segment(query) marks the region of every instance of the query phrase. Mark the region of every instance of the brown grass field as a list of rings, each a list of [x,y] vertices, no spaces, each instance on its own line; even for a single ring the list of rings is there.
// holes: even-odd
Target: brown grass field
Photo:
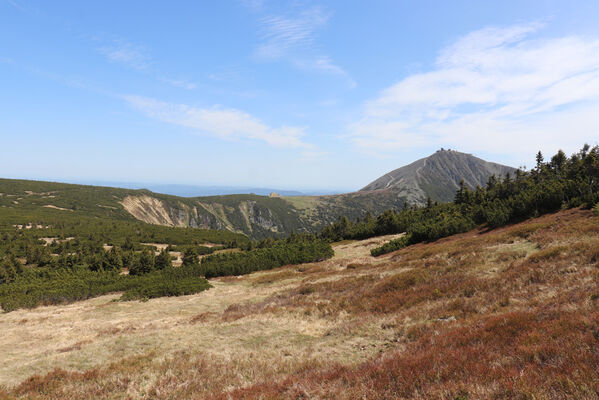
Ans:
[[[0,399],[280,399],[599,399],[599,219],[589,211],[575,209],[541,217],[494,231],[474,231],[426,244],[420,244],[374,259],[368,251],[391,237],[336,244],[333,260],[214,280],[214,288],[196,295],[139,302],[116,302],[117,294],[71,304],[0,314]]]

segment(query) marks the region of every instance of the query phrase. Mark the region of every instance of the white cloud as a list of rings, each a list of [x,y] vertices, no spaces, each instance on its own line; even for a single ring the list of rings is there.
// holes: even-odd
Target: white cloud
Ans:
[[[140,46],[135,45],[125,41],[119,40],[115,40],[112,45],[105,46],[98,48],[98,51],[110,60],[110,61],[122,64],[128,67],[139,70],[143,70],[148,68],[151,60],[144,49]]]
[[[310,146],[302,142],[301,138],[304,133],[304,128],[300,127],[286,126],[275,128],[269,127],[257,118],[240,110],[215,107],[211,108],[198,108],[183,104],[176,104],[164,102],[154,99],[140,96],[131,95],[123,97],[132,107],[152,118],[165,122],[189,128],[202,134],[207,134],[229,140],[239,140],[246,139],[263,141],[272,146],[296,148]]]
[[[267,61],[288,60],[293,65],[300,69],[325,73],[338,76],[344,78],[352,89],[357,85],[346,70],[335,64],[329,56],[322,55],[318,47],[316,34],[318,30],[326,25],[330,16],[323,12],[321,8],[316,7],[304,11],[294,17],[284,16],[269,16],[261,19],[260,23],[262,30],[262,42],[255,51],[255,56],[260,60]]]
[[[378,97],[366,103],[360,120],[350,125],[350,138],[356,145],[381,152],[434,145],[442,145],[472,151],[519,153],[527,157],[538,149],[574,151],[585,142],[596,138],[599,127],[599,38],[574,36],[551,38],[530,38],[543,24],[533,23],[502,28],[487,28],[470,33],[441,51],[431,71],[411,75],[382,91]]]
[[[256,54],[260,59],[271,60],[279,59],[288,55],[290,51],[310,49],[313,48],[315,41],[315,33],[317,29],[325,25],[329,18],[320,8],[313,8],[302,12],[297,17],[269,16],[259,20],[263,30],[262,38],[264,42],[256,49]]]

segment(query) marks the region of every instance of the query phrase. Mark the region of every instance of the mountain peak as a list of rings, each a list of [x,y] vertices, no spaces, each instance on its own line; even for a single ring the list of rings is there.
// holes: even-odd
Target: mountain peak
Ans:
[[[484,186],[491,175],[504,176],[508,173],[513,173],[515,168],[495,163],[489,162],[469,154],[450,149],[442,148],[429,156],[418,160],[410,164],[387,173],[364,187],[361,191],[369,191],[387,189],[397,192],[397,196],[412,204],[424,204],[429,196],[434,201],[444,202],[453,200],[455,193],[459,186],[459,182],[463,180],[467,186],[473,189],[477,186]]]

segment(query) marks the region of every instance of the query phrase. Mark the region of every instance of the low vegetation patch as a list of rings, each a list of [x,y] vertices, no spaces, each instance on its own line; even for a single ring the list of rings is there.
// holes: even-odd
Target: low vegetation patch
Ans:
[[[332,257],[334,253],[329,243],[315,238],[310,235],[300,235],[276,242],[268,247],[256,249],[241,253],[231,253],[215,254],[202,259],[199,268],[203,275],[207,278],[222,276],[247,274],[255,271],[271,269],[286,265],[321,261]]]
[[[405,235],[400,238],[395,239],[383,244],[383,245],[375,248],[371,250],[371,255],[376,257],[377,256],[389,253],[398,250],[407,246],[410,244],[410,236]]]
[[[125,300],[144,299],[166,296],[174,296],[198,293],[211,287],[207,280],[197,274],[195,270],[189,267],[175,268],[171,267],[142,275],[121,275],[113,271],[90,271],[86,266],[76,266],[70,269],[51,270],[47,268],[43,269],[27,270],[14,281],[0,286],[0,305],[6,313],[21,308],[32,308],[41,305],[64,304],[82,300],[113,292],[124,292],[121,298]]]
[[[561,254],[568,249],[564,246],[556,246],[542,249],[534,253],[529,256],[529,261],[534,263],[538,263],[558,257]]]
[[[336,366],[274,382],[267,382],[213,396],[214,399],[305,398],[361,398],[378,399],[401,398],[433,398],[456,399],[483,398],[564,398],[593,399],[599,389],[599,379],[596,368],[599,363],[599,334],[599,313],[595,312],[583,316],[577,313],[552,313],[512,312],[474,320],[466,325],[427,332],[401,352],[394,352],[355,367]]]

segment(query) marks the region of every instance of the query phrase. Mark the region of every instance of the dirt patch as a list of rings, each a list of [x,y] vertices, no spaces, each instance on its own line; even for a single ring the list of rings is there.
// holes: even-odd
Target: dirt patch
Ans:
[[[41,237],[43,238],[39,238],[39,240],[43,240],[45,242],[44,245],[45,246],[55,243],[62,243],[73,240],[75,238],[73,237],[68,237],[64,239],[60,239],[55,237]]]
[[[139,243],[142,245],[148,246],[152,246],[156,247],[159,251],[164,250],[169,246],[169,244],[161,243]]]
[[[72,210],[71,210],[64,208],[53,205],[45,205],[42,207],[49,208],[58,210],[67,211],[74,211]]]
[[[404,233],[399,234],[387,235],[369,239],[358,241],[341,242],[337,244],[332,244],[335,252],[334,260],[346,259],[358,259],[366,257],[371,261],[370,250],[383,244],[389,241],[403,236]]]
[[[171,251],[168,253],[172,256],[170,257],[175,257],[174,261],[173,259],[172,262],[173,266],[178,267],[182,265],[182,253],[177,251]]]
[[[12,226],[20,230],[25,229],[30,229],[34,228],[39,229],[47,229],[51,227],[38,224],[29,223],[27,224],[16,224]]]

